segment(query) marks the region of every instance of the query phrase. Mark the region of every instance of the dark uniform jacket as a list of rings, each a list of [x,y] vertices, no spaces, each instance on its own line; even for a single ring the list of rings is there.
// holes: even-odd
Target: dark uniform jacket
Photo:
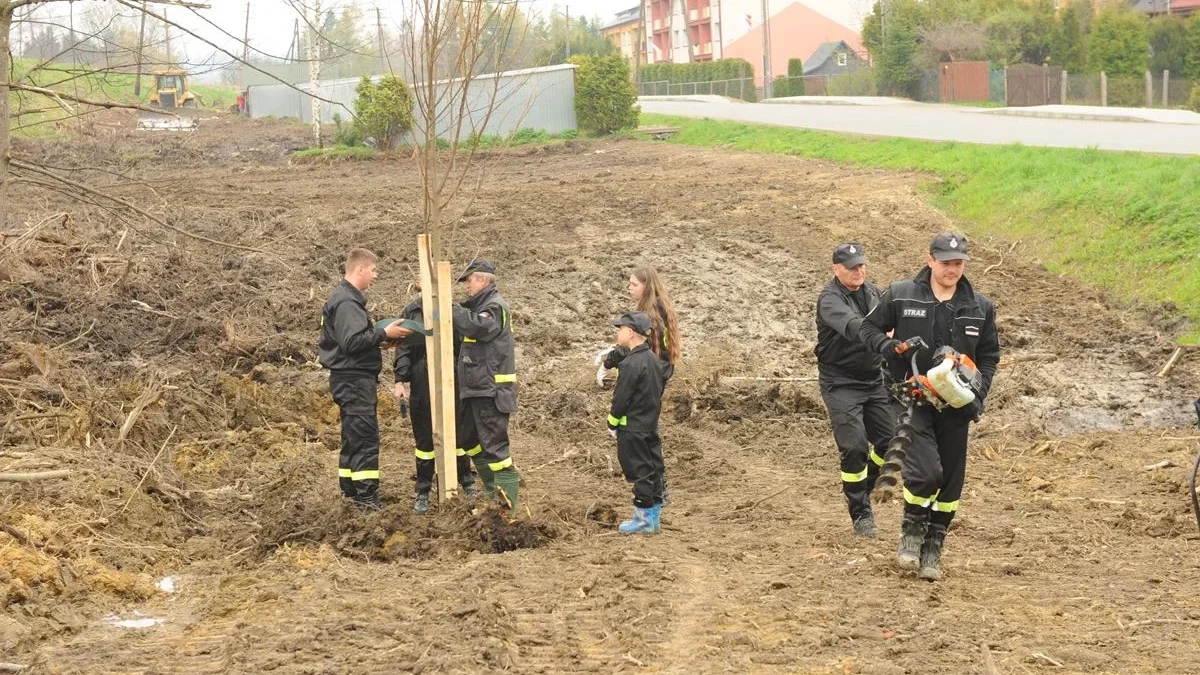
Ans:
[[[360,291],[344,279],[331,293],[323,309],[319,347],[319,361],[324,368],[336,371],[360,371],[377,376],[381,369],[382,357],[379,345],[387,339],[384,330],[375,328],[365,304],[365,297]]]
[[[505,413],[513,412],[517,406],[514,340],[511,324],[511,315],[507,304],[493,284],[453,309],[453,322],[456,333],[462,335],[462,343],[457,361],[457,376],[461,398],[494,398],[497,409]]]
[[[657,433],[664,382],[663,372],[666,365],[650,349],[647,344],[643,344],[628,352],[620,365],[620,373],[614,390],[612,403],[608,419],[609,429],[646,433]]]
[[[416,341],[404,340],[395,349],[393,369],[396,382],[409,382],[414,384],[414,388],[423,388],[428,391],[428,373],[427,350],[425,340]],[[424,323],[423,302],[421,297],[417,297],[404,308],[401,318]],[[456,362],[460,352],[461,336],[455,331],[453,351]]]
[[[816,315],[818,341],[815,350],[821,379],[831,384],[866,383],[875,384],[881,380],[882,358],[877,350],[870,349],[858,338],[864,319],[880,302],[880,292],[874,284],[867,282],[857,292],[850,292],[835,276],[819,294]]]
[[[426,343],[422,340],[418,342],[403,342],[395,348],[393,368],[396,382],[407,382],[424,384],[427,388],[428,375]],[[424,324],[422,299],[418,297],[407,305],[404,309],[401,318],[415,320]]]
[[[993,303],[985,296],[975,292],[965,276],[960,279],[954,296],[949,302],[945,315],[940,320],[937,314],[938,303],[931,286],[931,270],[927,265],[913,280],[896,282],[881,296],[879,304],[861,326],[862,339],[875,353],[881,353],[889,339],[885,332],[895,328],[893,337],[901,341],[920,335],[932,348],[918,357],[918,369],[923,373],[933,364],[929,362],[933,351],[947,345],[970,357],[978,367],[982,380],[978,395],[981,405],[989,390],[1000,358],[1000,347]],[[890,359],[891,375],[896,382],[906,379],[910,369],[910,358]]]

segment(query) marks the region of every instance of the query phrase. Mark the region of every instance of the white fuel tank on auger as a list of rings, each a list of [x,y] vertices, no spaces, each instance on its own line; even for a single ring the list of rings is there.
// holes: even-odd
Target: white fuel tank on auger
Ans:
[[[976,366],[970,358],[951,349],[945,348],[945,352],[942,361],[927,371],[925,375],[930,386],[941,400],[953,408],[962,408],[975,400],[980,377]]]

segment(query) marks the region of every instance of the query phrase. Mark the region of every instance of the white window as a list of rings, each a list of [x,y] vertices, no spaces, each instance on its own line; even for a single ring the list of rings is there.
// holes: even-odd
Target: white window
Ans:
[[[847,53],[837,53],[837,65],[840,67],[846,67],[848,64],[848,57]]]

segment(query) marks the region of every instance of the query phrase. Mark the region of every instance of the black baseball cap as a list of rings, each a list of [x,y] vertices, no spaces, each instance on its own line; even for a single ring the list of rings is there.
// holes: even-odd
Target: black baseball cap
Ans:
[[[832,257],[833,262],[848,268],[852,268],[858,265],[865,264],[865,252],[861,244],[857,243],[844,243],[839,245],[834,249]]]
[[[496,266],[492,261],[484,259],[473,259],[456,281],[463,282],[472,274],[478,272],[492,274],[496,274]]]
[[[967,240],[963,235],[949,232],[941,232],[935,236],[930,245],[929,253],[938,261],[943,262],[954,260],[970,260],[968,253]]]
[[[611,322],[613,326],[618,327],[627,326],[639,334],[645,336],[649,336],[651,331],[651,321],[649,315],[643,312],[632,312],[624,314]]]

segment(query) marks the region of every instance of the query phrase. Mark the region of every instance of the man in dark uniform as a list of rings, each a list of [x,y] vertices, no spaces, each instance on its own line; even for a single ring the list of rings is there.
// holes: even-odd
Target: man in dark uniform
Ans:
[[[875,537],[877,532],[870,501],[870,495],[883,462],[882,454],[892,435],[895,423],[895,414],[882,377],[882,358],[863,344],[859,335],[864,318],[879,302],[880,292],[867,278],[865,253],[860,243],[844,243],[835,248],[832,256],[834,277],[819,294],[816,316],[818,339],[816,350],[821,395],[827,406],[840,459],[841,480],[855,534],[864,537]]]
[[[964,485],[969,423],[980,418],[1001,354],[993,302],[975,291],[963,273],[968,256],[966,238],[959,234],[942,232],[933,239],[927,257],[927,266],[911,281],[895,282],[882,296],[879,304],[868,316],[861,329],[862,338],[870,348],[890,359],[891,375],[896,382],[927,371],[934,366],[934,351],[947,346],[971,358],[980,372],[973,401],[962,408],[947,407],[940,411],[929,405],[916,406],[911,420],[916,433],[905,459],[903,469],[905,510],[897,561],[902,569],[918,569],[921,579],[941,580],[940,560],[946,531],[957,510]],[[903,341],[920,336],[929,347],[916,354],[918,373],[911,373],[911,359],[896,357],[897,348]],[[894,329],[892,338],[885,333]]]
[[[429,497],[435,473],[435,459],[433,429],[430,406],[430,394],[426,345],[423,340],[419,342],[404,341],[395,348],[394,367],[395,384],[393,392],[397,399],[408,401],[415,444],[416,471],[414,513],[424,516],[429,510]],[[457,450],[457,469],[458,479],[465,495],[472,496],[477,494],[470,460],[461,446]],[[401,318],[423,323],[422,299],[418,297],[405,307]],[[455,339],[454,352],[457,358],[461,340]]]
[[[353,249],[346,258],[344,279],[330,295],[323,309],[319,345],[319,362],[330,371],[329,389],[340,410],[341,424],[341,451],[339,461],[339,482],[342,494],[365,506],[379,508],[379,434],[376,414],[378,379],[382,362],[380,345],[387,341],[401,338],[412,333],[395,322],[382,329],[375,327],[367,310],[363,293],[376,280],[376,256],[367,249]]]
[[[510,454],[508,427],[509,416],[517,407],[516,375],[512,318],[508,305],[496,288],[496,267],[491,261],[478,259],[471,262],[458,280],[467,286],[468,299],[453,308],[453,328],[462,338],[456,373],[461,404],[458,443],[472,460],[484,486],[484,499],[494,499],[498,488],[511,508],[510,515],[516,516],[520,478]]]

